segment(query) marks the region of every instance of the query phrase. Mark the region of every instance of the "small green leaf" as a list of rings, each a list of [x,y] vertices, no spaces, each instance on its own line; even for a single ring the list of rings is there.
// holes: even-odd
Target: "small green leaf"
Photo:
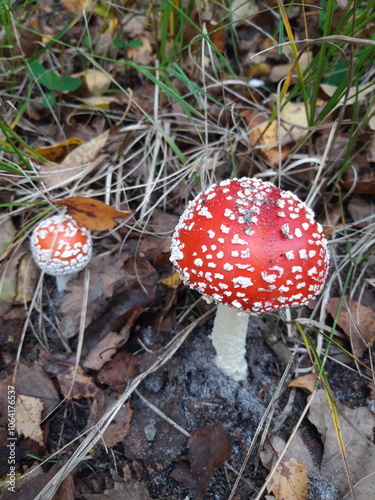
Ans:
[[[29,65],[30,72],[33,77],[43,86],[52,91],[64,92],[68,92],[76,90],[81,84],[81,80],[77,78],[66,76],[61,77],[58,73],[52,70],[46,70],[40,62],[36,61],[32,61]]]
[[[328,83],[328,84],[337,86],[341,83],[343,79],[347,79],[348,73],[348,65],[345,60],[344,62],[339,62],[336,64],[334,66],[326,75],[325,80],[324,78],[324,83]]]
[[[42,103],[44,107],[49,108],[54,106],[56,102],[56,98],[54,93],[52,92],[47,92],[43,94],[42,99]]]
[[[3,277],[2,283],[0,287],[0,296],[1,300],[9,301],[13,299],[14,297],[14,288],[11,283],[10,279],[5,277],[4,279]]]
[[[114,38],[112,41],[112,45],[116,48],[120,49],[132,47],[142,47],[144,43],[140,40],[134,40],[126,41],[120,38]]]
[[[59,76],[51,70],[46,70],[40,62],[36,61],[32,61],[29,66],[31,70],[32,75],[39,83],[45,87],[50,90],[54,90],[57,85],[59,80]]]
[[[144,44],[142,40],[138,40],[134,39],[136,40],[131,40],[127,42],[127,47],[142,47]]]
[[[68,76],[63,76],[61,79],[61,88],[59,89],[63,92],[71,92],[77,90],[80,86],[82,81],[78,78],[76,78]]]

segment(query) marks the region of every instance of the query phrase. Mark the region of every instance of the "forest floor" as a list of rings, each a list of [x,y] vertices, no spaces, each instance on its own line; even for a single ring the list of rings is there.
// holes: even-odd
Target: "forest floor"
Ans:
[[[0,96],[0,338],[1,498],[7,499],[248,500],[368,500],[374,497],[375,451],[375,397],[373,344],[375,337],[375,66],[374,15],[370,3],[317,1],[285,7],[278,1],[235,2],[102,2],[71,0],[4,3],[0,5],[0,69],[3,90]],[[321,294],[304,307],[261,315],[250,315],[246,351],[249,370],[247,380],[237,382],[224,375],[214,364],[215,355],[210,336],[216,308],[182,283],[169,260],[172,234],[188,201],[214,182],[241,176],[262,178],[293,192],[313,209],[327,239],[330,256],[329,277]],[[30,256],[30,235],[37,220],[66,210],[91,230],[94,244],[92,262],[59,291],[55,278],[41,272]]]

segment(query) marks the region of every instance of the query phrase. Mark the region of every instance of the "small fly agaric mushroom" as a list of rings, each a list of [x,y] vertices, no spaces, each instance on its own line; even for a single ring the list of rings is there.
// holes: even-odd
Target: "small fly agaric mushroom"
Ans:
[[[299,198],[289,191],[284,191],[270,183],[254,178],[243,178],[224,181],[210,187],[191,201],[181,217],[172,238],[171,261],[182,279],[192,288],[200,292],[205,298],[219,304],[212,332],[212,341],[217,354],[214,362],[228,375],[237,380],[243,380],[247,374],[247,364],[245,358],[245,344],[248,320],[248,313],[261,313],[299,306],[308,302],[321,291],[327,275],[329,260],[326,241],[322,234],[322,226],[315,221],[313,212]]]
[[[67,282],[71,276],[85,268],[91,259],[92,251],[92,242],[89,230],[77,222],[70,215],[54,215],[40,222],[34,229],[31,236],[31,249],[33,257],[37,264],[45,273],[56,277],[56,283],[59,291],[63,290]]]

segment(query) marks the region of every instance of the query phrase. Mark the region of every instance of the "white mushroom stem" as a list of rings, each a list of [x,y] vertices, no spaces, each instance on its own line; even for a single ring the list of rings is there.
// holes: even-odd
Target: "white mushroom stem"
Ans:
[[[74,275],[75,274],[66,274],[68,275],[63,275],[55,276],[55,280],[56,286],[58,292],[62,292],[66,290],[67,290],[67,285],[69,281]]]
[[[215,360],[216,365],[227,375],[237,381],[246,379],[248,371],[247,364],[245,357],[246,350],[245,348],[249,314],[243,312],[239,312],[236,308],[220,304],[217,307],[217,311],[211,336],[213,345],[217,354]]]

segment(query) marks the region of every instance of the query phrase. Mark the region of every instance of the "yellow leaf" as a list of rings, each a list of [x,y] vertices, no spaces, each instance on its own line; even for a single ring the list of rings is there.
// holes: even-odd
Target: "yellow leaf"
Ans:
[[[118,97],[114,95],[110,96],[107,96],[100,95],[96,96],[86,97],[79,100],[84,104],[79,105],[79,108],[84,108],[93,107],[101,109],[109,109],[111,104],[114,103],[119,103],[119,101]]]
[[[70,152],[80,145],[84,143],[82,139],[74,137],[63,142],[54,144],[52,146],[36,148],[35,151],[42,155],[46,159],[53,162],[58,163],[62,161]]]
[[[176,272],[173,273],[173,274],[164,278],[163,278],[160,280],[162,283],[170,288],[175,289],[181,284],[181,280],[178,273]]]

